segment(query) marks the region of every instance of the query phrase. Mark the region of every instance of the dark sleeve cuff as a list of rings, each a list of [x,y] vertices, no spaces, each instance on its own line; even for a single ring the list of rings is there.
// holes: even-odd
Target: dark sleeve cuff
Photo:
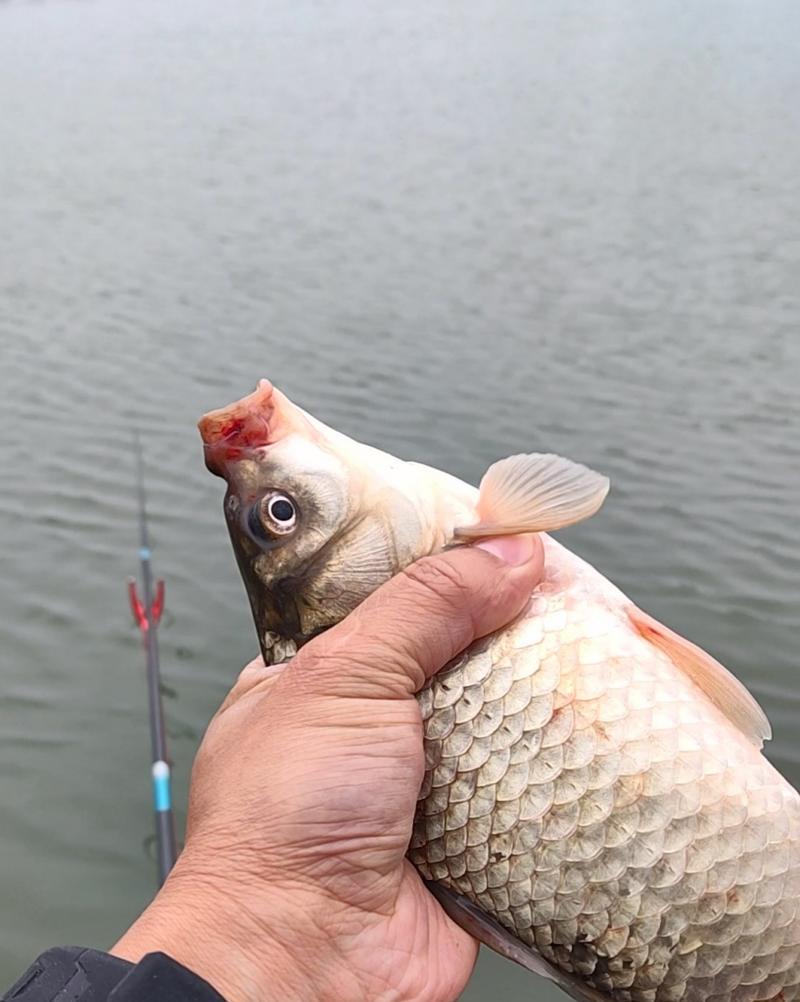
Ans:
[[[97,951],[74,947],[46,950],[2,998],[4,1002],[60,1002],[64,999],[76,1002],[225,1002],[222,996],[204,980],[163,953],[149,953],[135,966],[119,958]]]

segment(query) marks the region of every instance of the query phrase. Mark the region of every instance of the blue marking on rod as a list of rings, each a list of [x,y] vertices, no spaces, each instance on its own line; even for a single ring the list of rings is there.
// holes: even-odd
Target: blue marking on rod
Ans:
[[[139,550],[139,556],[140,560],[145,561],[149,561],[151,558],[151,548],[142,546]]]
[[[154,807],[157,812],[169,811],[171,807],[170,774],[170,768],[167,762],[160,760],[153,763],[152,768],[152,774]]]

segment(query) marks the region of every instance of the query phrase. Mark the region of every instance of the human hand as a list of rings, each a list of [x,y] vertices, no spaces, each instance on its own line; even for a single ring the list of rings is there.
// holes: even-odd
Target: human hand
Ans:
[[[477,943],[447,917],[405,857],[424,768],[421,716],[414,695],[431,675],[476,639],[503,626],[520,613],[543,570],[540,538],[528,536],[455,549],[417,562],[385,584],[338,625],[306,645],[288,664],[267,668],[259,658],[245,669],[206,733],[193,767],[185,848],[160,894],[111,952],[135,962],[148,952],[161,950],[209,981],[230,1002],[269,1002],[274,999],[350,1002],[451,1002],[462,990],[476,961]]]

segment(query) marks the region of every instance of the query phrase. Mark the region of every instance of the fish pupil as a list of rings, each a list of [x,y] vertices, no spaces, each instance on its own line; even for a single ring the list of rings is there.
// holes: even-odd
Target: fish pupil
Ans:
[[[292,504],[287,500],[282,498],[274,500],[270,506],[270,513],[275,520],[279,522],[284,522],[291,521],[294,515],[294,509]]]

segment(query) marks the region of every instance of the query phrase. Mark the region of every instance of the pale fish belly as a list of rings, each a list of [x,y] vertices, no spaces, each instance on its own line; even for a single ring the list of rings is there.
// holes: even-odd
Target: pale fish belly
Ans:
[[[425,722],[427,768],[409,857],[423,874],[465,895],[558,968],[623,1002],[743,1002],[800,1000],[800,796],[665,656],[630,628],[614,602],[620,594],[590,567],[560,548],[524,619],[476,647],[435,678],[419,696]]]

